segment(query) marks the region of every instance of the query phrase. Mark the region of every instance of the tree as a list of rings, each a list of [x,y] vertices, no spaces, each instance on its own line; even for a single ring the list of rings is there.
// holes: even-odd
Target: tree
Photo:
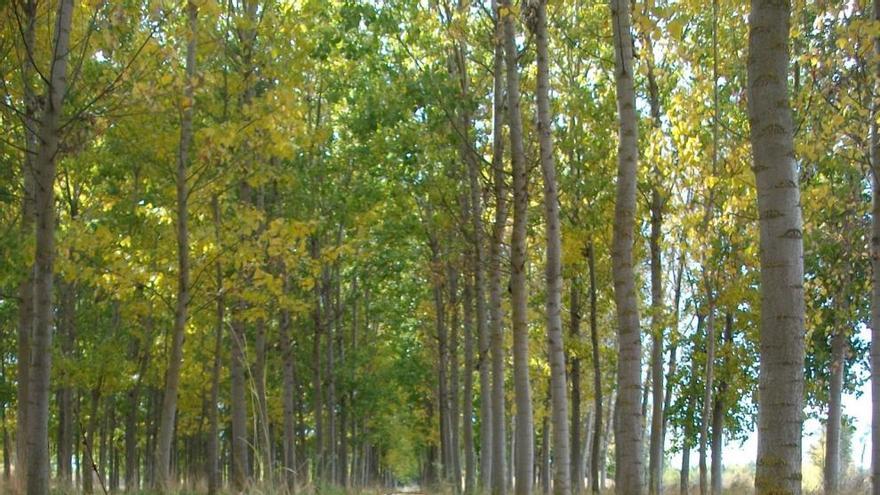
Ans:
[[[629,0],[612,0],[611,7],[615,52],[615,73],[619,119],[617,193],[614,222],[613,258],[614,296],[617,309],[619,358],[617,375],[618,393],[615,415],[615,430],[616,486],[624,493],[636,495],[643,493],[643,461],[641,395],[641,340],[636,287],[632,253],[636,204],[636,180],[639,154],[638,143],[638,118],[636,113],[635,100],[630,5]]]
[[[194,85],[196,57],[198,6],[193,2],[187,2],[187,18],[188,32],[186,48],[185,85],[184,94],[181,104],[180,140],[177,161],[176,179],[177,213],[178,282],[177,297],[171,348],[167,371],[155,455],[156,472],[154,482],[157,489],[164,490],[168,489],[172,438],[176,415],[178,390],[183,354],[183,346],[187,320],[187,312],[190,295],[188,209],[189,190],[187,186],[188,169],[193,132]]]
[[[498,13],[502,20],[504,31],[503,38],[506,64],[508,116],[513,174],[513,222],[510,263],[511,271],[511,294],[515,401],[516,407],[515,446],[514,463],[515,489],[517,495],[528,495],[532,494],[534,448],[532,403],[529,370],[529,351],[526,273],[527,251],[528,172],[523,141],[523,130],[520,106],[520,89],[515,19],[515,15],[509,0],[500,2]]]
[[[36,230],[36,240],[34,278],[33,331],[26,425],[28,429],[27,466],[27,495],[46,495],[49,490],[49,446],[48,431],[53,322],[53,294],[55,243],[55,184],[64,100],[67,89],[67,74],[70,51],[70,36],[74,5],[71,0],[60,0],[57,11],[51,63],[44,97],[45,105],[38,125],[36,157],[33,163],[34,173],[34,210]]]
[[[550,107],[550,87],[546,0],[538,0],[530,4],[532,20],[537,49],[537,104],[540,156],[544,194],[544,214],[546,234],[546,263],[545,267],[546,291],[545,310],[546,314],[549,358],[551,369],[551,395],[553,418],[552,424],[554,461],[553,490],[556,495],[568,495],[571,491],[570,456],[566,368],[562,331],[561,310],[562,277],[561,248],[561,233],[552,130],[553,117]]]
[[[757,188],[760,224],[761,268],[760,381],[759,387],[758,446],[755,487],[757,494],[801,494],[801,449],[804,341],[803,255],[799,190],[794,156],[793,127],[787,87],[790,6],[788,2],[752,0],[749,21],[749,51],[748,78],[750,134]]]

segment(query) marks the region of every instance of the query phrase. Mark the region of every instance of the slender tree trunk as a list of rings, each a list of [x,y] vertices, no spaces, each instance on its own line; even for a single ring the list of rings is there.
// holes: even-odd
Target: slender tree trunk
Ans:
[[[283,308],[280,315],[279,331],[281,350],[283,361],[283,390],[282,394],[283,404],[283,424],[284,482],[288,493],[295,493],[297,477],[295,416],[295,402],[296,386],[294,345],[291,324],[291,315],[289,309]],[[290,282],[286,270],[282,268],[282,275],[286,292],[290,289]]]
[[[571,457],[569,429],[565,355],[563,341],[561,313],[562,284],[561,251],[561,235],[555,161],[553,153],[552,120],[549,95],[550,87],[546,0],[534,1],[535,17],[534,31],[537,49],[537,86],[536,91],[540,155],[543,180],[546,245],[546,262],[545,266],[546,290],[545,309],[546,315],[549,359],[551,371],[551,397],[553,424],[553,492],[557,495],[569,495],[571,491]]]
[[[826,440],[824,466],[824,490],[826,495],[836,495],[840,490],[840,440],[842,413],[842,392],[848,329],[845,324],[833,330],[830,371],[830,384],[827,421],[826,426]]]
[[[591,449],[591,465],[590,470],[591,490],[592,494],[598,494],[601,488],[600,484],[601,480],[599,475],[601,460],[604,455],[602,451],[603,427],[603,398],[597,320],[597,292],[595,272],[595,254],[592,240],[587,247],[587,256],[589,271],[590,295],[590,333],[592,357],[594,397],[594,416],[593,439]]]
[[[575,353],[570,356],[571,370],[571,400],[572,404],[571,411],[571,475],[572,491],[574,495],[580,495],[583,489],[585,475],[583,462],[584,452],[581,443],[583,427],[581,421],[581,360]],[[570,282],[570,332],[571,340],[580,346],[580,339],[581,307],[579,278],[575,275]]]
[[[687,400],[687,408],[685,414],[685,421],[683,435],[682,460],[680,475],[680,491],[681,495],[688,495],[690,487],[690,463],[691,439],[693,435],[695,402],[693,394],[689,394]],[[696,360],[691,355],[691,365],[690,380],[693,381],[698,374],[698,365]],[[699,335],[702,331],[705,319],[704,315],[697,311],[697,321],[696,334]]]
[[[39,147],[37,134],[39,105],[31,80],[36,68],[31,64],[35,57],[35,27],[37,12],[37,0],[28,0],[20,3],[23,18],[22,35],[26,56],[21,68],[25,101],[23,124],[25,139],[25,152],[22,167],[23,184],[21,210],[22,215],[21,226],[23,237],[29,242],[33,242],[35,216],[35,192],[36,158]],[[32,357],[31,350],[34,328],[34,276],[35,266],[29,266],[18,287],[19,298],[17,336],[17,378],[16,441],[16,474],[14,482],[18,493],[25,493],[27,489],[26,483],[29,435],[30,431],[28,424],[30,402],[29,393],[32,387],[30,379]]]
[[[313,397],[312,402],[315,425],[314,446],[315,451],[313,455],[314,471],[315,480],[323,480],[324,457],[323,440],[323,400],[321,346],[321,335],[323,331],[323,314],[321,306],[321,292],[319,283],[315,283],[313,291],[314,297],[313,319],[314,331],[312,353],[312,359],[313,385],[312,389]],[[320,255],[320,247],[318,237],[313,237],[311,245],[311,256],[313,261],[318,262]]]
[[[712,416],[712,427],[711,450],[712,454],[711,481],[711,491],[712,495],[721,495],[723,482],[722,475],[723,434],[724,432],[724,419],[726,412],[725,396],[727,389],[727,384],[724,380],[720,380],[718,386],[718,390],[714,400],[714,410]],[[723,333],[722,346],[729,347],[732,343],[732,331],[733,321],[732,314],[727,313]],[[727,355],[726,352],[721,355]]]
[[[529,370],[529,344],[527,307],[528,289],[526,284],[527,270],[527,252],[528,170],[524,153],[522,121],[520,106],[520,90],[517,57],[515,15],[511,8],[510,0],[502,0],[499,12],[503,10],[504,40],[506,60],[508,114],[513,172],[514,211],[511,244],[511,295],[514,367],[514,381],[516,412],[515,495],[531,495],[534,479],[533,475],[534,453],[534,431]],[[568,448],[559,463],[568,464]],[[566,487],[570,481],[567,469],[562,484]],[[568,433],[566,427],[563,443],[568,444]],[[566,422],[567,410],[561,417],[561,424]],[[562,394],[565,395],[564,375],[562,381]],[[558,345],[561,353],[561,338]]]
[[[223,331],[225,316],[225,301],[223,285],[223,270],[222,263],[218,260],[215,265],[216,302],[215,317],[215,341],[213,361],[211,376],[210,403],[208,409],[209,432],[207,446],[207,478],[209,495],[215,495],[221,488],[220,456],[219,435],[219,413],[218,408],[220,385],[220,375],[222,366],[221,355],[223,348]],[[212,199],[212,212],[217,246],[222,246],[221,225],[221,216],[218,196],[214,195]]]
[[[486,299],[485,252],[484,244],[482,194],[479,178],[480,173],[478,159],[472,150],[472,123],[470,113],[467,108],[461,114],[463,137],[460,146],[460,153],[467,167],[469,194],[469,211],[472,233],[471,261],[474,274],[474,282],[472,290],[469,283],[465,285],[465,299],[470,295],[475,301],[475,312],[479,351],[478,361],[481,399],[481,485],[487,492],[490,483],[491,465],[492,413],[489,350],[489,327],[487,319]],[[468,345],[472,345],[472,322],[468,317],[471,305],[465,300],[465,364],[466,368],[464,398],[465,406],[464,440],[465,444],[465,493],[470,494],[475,492],[476,464],[473,441],[472,410],[472,378],[473,362],[467,363],[468,358],[473,360],[472,350],[468,350]],[[457,54],[461,83],[461,101],[468,101],[470,84],[466,61],[465,46],[459,46]]]
[[[630,10],[630,0],[611,0],[615,50],[617,95],[620,130],[619,135],[617,191],[612,254],[613,258],[614,295],[617,308],[618,328],[618,394],[615,427],[616,489],[629,495],[641,495],[644,491],[643,476],[642,416],[639,401],[641,393],[641,345],[638,306],[633,259],[634,218],[636,207],[636,184],[639,152],[637,130],[638,118],[636,114]]]
[[[650,212],[651,216],[650,247],[651,261],[651,335],[652,339],[650,372],[651,373],[652,410],[649,451],[649,469],[648,490],[650,495],[656,495],[662,492],[662,467],[664,451],[664,403],[663,372],[664,321],[662,269],[662,249],[661,244],[664,201],[660,188],[663,180],[656,162],[653,169]],[[651,121],[654,128],[658,129],[662,126],[659,89],[655,77],[653,49],[653,40],[649,32],[642,32],[642,40],[644,44],[648,84],[648,97],[650,105]],[[651,15],[645,4],[645,16]]]
[[[707,463],[709,432],[709,425],[712,421],[711,416],[714,381],[715,355],[715,316],[714,297],[707,282],[707,295],[706,338],[706,361],[703,375],[705,380],[701,419],[699,443],[699,460],[700,494],[705,495],[709,494],[709,476]]]
[[[36,247],[35,258],[32,356],[28,400],[27,491],[28,495],[45,495],[49,489],[49,438],[48,431],[53,322],[53,295],[55,240],[55,200],[54,189],[64,95],[67,90],[67,70],[69,54],[71,25],[74,5],[72,0],[60,0],[58,8],[53,54],[45,107],[40,120],[37,153],[34,165],[34,209],[36,229]]]
[[[467,277],[463,290],[464,344],[463,406],[462,414],[463,420],[463,436],[465,463],[465,470],[464,491],[465,495],[471,495],[476,491],[475,474],[476,462],[474,448],[473,415],[473,376],[474,366],[473,339],[473,304],[473,293],[476,282]],[[483,394],[484,401],[489,399],[489,394]]]
[[[177,162],[176,190],[177,198],[177,232],[178,276],[177,299],[170,355],[165,378],[165,385],[155,454],[156,466],[155,486],[160,490],[167,490],[171,481],[170,467],[172,444],[177,406],[177,395],[183,356],[183,348],[189,300],[189,275],[188,189],[187,183],[190,149],[193,137],[194,80],[195,74],[198,6],[190,0],[187,7],[189,28],[186,54],[185,81],[184,97],[182,101],[180,138]]]
[[[603,436],[601,453],[600,458],[600,481],[601,489],[604,490],[607,485],[607,453],[611,438],[612,433],[616,422],[615,417],[617,389],[612,389],[611,395],[607,403],[611,405],[605,409],[609,410],[605,421],[606,426],[603,431]]]
[[[230,368],[231,393],[230,398],[232,438],[231,442],[232,452],[231,485],[234,490],[241,491],[247,486],[249,475],[249,451],[247,435],[247,404],[245,378],[244,323],[241,319],[244,308],[243,302],[239,301],[231,325],[231,333],[232,347]]]
[[[688,495],[690,486],[690,459],[691,447],[689,441],[686,436],[683,442],[682,457],[680,471],[680,495]],[[690,428],[686,427],[685,429],[686,433],[692,433]],[[692,407],[691,400],[689,398],[689,407]]]
[[[57,448],[58,462],[58,475],[60,484],[68,489],[71,481],[72,467],[71,462],[75,440],[73,436],[73,388],[69,383],[65,383],[60,386],[58,396],[58,444]],[[61,339],[62,354],[69,359],[74,359],[74,350],[76,330],[75,323],[76,288],[74,284],[69,282],[61,282],[60,287],[61,306],[59,312],[60,320],[58,324],[58,329]]]
[[[433,299],[435,311],[435,324],[438,346],[438,394],[437,398],[439,415],[441,478],[444,483],[449,481],[451,474],[451,429],[448,373],[449,365],[448,330],[446,324],[446,307],[443,297],[444,281],[439,240],[434,232],[429,231],[429,245],[431,252],[431,262],[433,273]]]
[[[495,199],[495,215],[493,224],[489,263],[490,283],[490,299],[489,314],[491,326],[491,357],[492,377],[491,406],[482,416],[492,418],[481,444],[484,457],[481,461],[482,477],[485,489],[491,488],[491,495],[505,495],[507,491],[507,470],[505,445],[506,439],[506,422],[504,378],[505,355],[503,329],[502,284],[501,263],[505,229],[508,213],[507,189],[505,184],[503,127],[505,104],[503,73],[502,23],[501,14],[497,1],[493,0],[493,8],[496,18],[493,62],[494,72],[493,101],[493,187]],[[488,377],[481,374],[481,387],[488,385]],[[487,483],[491,470],[491,485]]]
[[[666,388],[664,396],[664,417],[661,443],[665,446],[665,440],[667,435],[668,419],[665,412],[670,410],[672,396],[672,391],[677,365],[677,344],[673,341],[669,353],[669,362],[667,371]],[[672,332],[676,332],[678,328],[680,317],[680,312],[681,292],[685,258],[682,253],[679,257],[679,269],[676,273],[675,278],[675,287],[673,307],[673,321],[670,327]],[[661,464],[661,477],[664,470]]]
[[[546,495],[550,493],[551,485],[551,474],[550,445],[550,425],[549,416],[545,415],[542,421],[541,461],[540,477],[542,493]]]
[[[801,494],[801,472],[803,408],[804,312],[802,223],[798,182],[794,153],[792,116],[788,96],[787,77],[789,66],[788,42],[790,22],[790,2],[772,0],[752,0],[749,20],[748,95],[750,124],[760,223],[761,283],[760,367],[759,380],[758,449],[755,484],[756,494]]]
[[[334,344],[339,315],[332,301],[332,291],[333,283],[331,279],[330,269],[325,267],[323,271],[324,281],[322,285],[324,303],[328,316],[325,328],[327,333],[326,346],[326,357],[327,396],[326,400],[327,428],[325,452],[326,471],[325,476],[326,481],[333,484],[337,483],[336,443],[337,439],[336,416],[336,387],[335,354]]]
[[[461,468],[459,452],[460,448],[459,436],[460,432],[459,423],[460,402],[459,397],[459,368],[458,364],[459,330],[458,272],[450,263],[449,270],[449,299],[450,321],[450,348],[449,355],[450,374],[449,378],[450,392],[450,464],[452,475],[453,491],[458,494],[461,490]]]
[[[101,393],[101,384],[100,382],[90,391],[90,402],[89,419],[82,440],[84,449],[83,484],[83,492],[91,495],[94,491],[94,481],[97,471],[97,465],[98,459],[95,458],[96,452],[94,441],[95,432],[97,425]]]
[[[266,392],[266,326],[264,320],[259,320],[256,324],[255,353],[255,362],[253,372],[253,377],[255,386],[258,430],[260,437],[258,444],[261,457],[263,481],[270,484],[273,482],[272,447],[268,409],[268,402]]]
[[[663,294],[661,252],[660,240],[662,235],[662,217],[663,201],[656,185],[652,188],[650,249],[651,253],[652,335],[651,364],[652,415],[650,436],[649,483],[649,494],[656,495],[662,492],[662,461],[664,453],[663,436],[664,413],[663,356],[664,329],[663,318]]]

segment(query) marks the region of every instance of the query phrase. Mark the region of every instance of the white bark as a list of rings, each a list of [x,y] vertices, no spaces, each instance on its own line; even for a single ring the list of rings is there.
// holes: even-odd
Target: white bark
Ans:
[[[797,172],[794,157],[792,116],[789,104],[787,80],[789,58],[788,45],[790,18],[790,3],[786,0],[751,0],[748,70],[749,114],[760,223],[761,299],[758,447],[755,486],[757,494],[789,495],[801,493],[801,455],[803,412],[804,316],[802,223]]]
[[[643,480],[644,468],[642,433],[641,388],[641,341],[637,294],[633,261],[634,218],[636,207],[636,185],[638,161],[638,118],[636,114],[630,10],[630,0],[612,0],[611,4],[615,51],[617,96],[619,121],[618,174],[612,254],[613,260],[614,296],[617,309],[618,329],[618,394],[615,424],[616,486],[619,491],[628,495],[641,495],[644,491]]]
[[[47,90],[45,107],[40,120],[37,144],[37,154],[34,164],[34,207],[36,230],[36,242],[34,288],[34,313],[31,369],[28,396],[28,404],[27,489],[28,495],[46,495],[49,490],[49,446],[48,431],[53,322],[53,295],[55,240],[55,200],[54,189],[63,101],[67,88],[67,72],[70,43],[70,35],[74,4],[72,0],[61,0],[58,7],[53,47],[53,56]]]
[[[534,4],[536,22],[534,31],[537,49],[537,104],[540,157],[543,180],[546,247],[546,263],[545,268],[546,296],[545,307],[548,343],[548,358],[551,370],[551,382],[550,387],[552,411],[553,453],[553,494],[558,495],[567,495],[571,492],[570,455],[566,367],[563,340],[561,314],[562,271],[561,260],[561,235],[555,161],[553,153],[552,116],[549,96],[550,88],[546,0],[537,0]]]
[[[515,491],[517,495],[531,495],[534,482],[534,430],[529,369],[529,344],[527,307],[528,291],[526,283],[528,186],[528,168],[525,162],[522,121],[520,106],[520,91],[517,58],[515,15],[511,8],[510,0],[504,0],[499,10],[503,10],[504,41],[507,81],[507,94],[513,176],[514,211],[511,244],[511,292],[515,402],[516,406],[515,452],[514,460]]]

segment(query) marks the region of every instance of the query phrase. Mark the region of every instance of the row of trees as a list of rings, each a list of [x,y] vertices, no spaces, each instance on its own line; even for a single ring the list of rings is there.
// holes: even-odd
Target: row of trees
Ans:
[[[803,411],[825,421],[824,491],[839,493],[844,390],[856,391],[867,378],[867,346],[856,331],[880,318],[880,270],[873,264],[880,225],[875,174],[880,148],[873,109],[878,65],[877,6],[767,0],[694,2],[612,0],[609,5],[584,2],[353,1],[93,2],[19,0],[1,6],[2,138],[0,305],[0,406],[5,486],[20,493],[46,495],[51,485],[87,492],[191,487],[208,490],[359,488],[410,481],[463,493],[598,493],[612,476],[618,494],[661,493],[669,453],[681,452],[680,490],[691,490],[690,450],[699,452],[699,493],[721,493],[724,445],[759,431],[754,487],[758,493],[800,493]],[[880,425],[880,401],[874,401],[874,424]]]

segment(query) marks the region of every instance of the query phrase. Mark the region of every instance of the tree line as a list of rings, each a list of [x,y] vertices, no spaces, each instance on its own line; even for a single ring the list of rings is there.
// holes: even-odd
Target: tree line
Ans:
[[[0,137],[0,397],[1,489],[13,493],[230,492],[368,490],[417,482],[424,490],[474,494],[723,493],[725,448],[758,432],[752,489],[758,494],[801,494],[805,418],[819,418],[823,424],[822,492],[880,491],[880,379],[874,347],[880,315],[880,194],[876,88],[880,77],[880,2],[612,0],[606,3],[491,0],[278,2],[270,0],[125,1],[15,0],[2,4]],[[863,473],[846,460],[854,422],[842,406],[844,393],[859,394],[870,378],[872,394],[871,470]],[[691,480],[691,451],[698,451],[697,479]]]

